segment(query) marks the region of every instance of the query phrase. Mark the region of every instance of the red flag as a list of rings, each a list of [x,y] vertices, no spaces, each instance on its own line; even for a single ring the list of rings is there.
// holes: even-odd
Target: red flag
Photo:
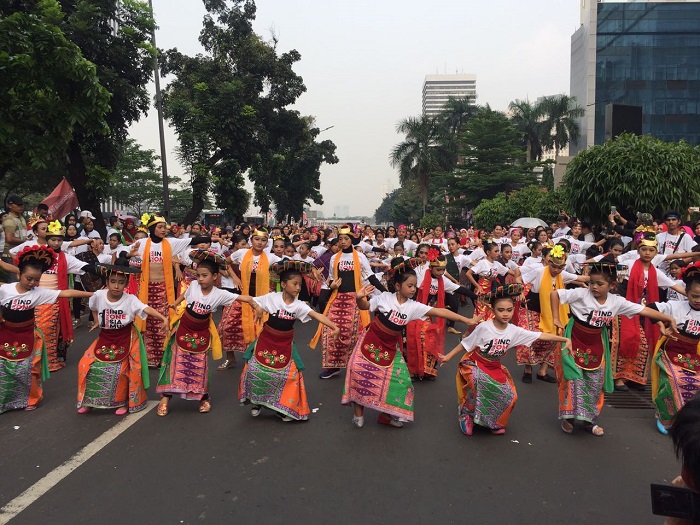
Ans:
[[[78,200],[75,191],[64,177],[50,195],[41,202],[49,207],[49,214],[53,219],[62,218],[78,207]]]

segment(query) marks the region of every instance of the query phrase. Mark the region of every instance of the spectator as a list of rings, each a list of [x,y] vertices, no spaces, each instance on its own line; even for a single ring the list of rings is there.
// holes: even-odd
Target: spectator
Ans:
[[[16,195],[10,195],[7,199],[7,208],[9,213],[5,217],[2,224],[5,235],[5,242],[2,254],[2,260],[7,263],[13,264],[13,257],[8,252],[13,248],[23,243],[27,238],[27,226],[25,218],[23,217],[24,205],[22,198]],[[17,277],[13,274],[7,274],[5,277],[5,282],[17,282]]]

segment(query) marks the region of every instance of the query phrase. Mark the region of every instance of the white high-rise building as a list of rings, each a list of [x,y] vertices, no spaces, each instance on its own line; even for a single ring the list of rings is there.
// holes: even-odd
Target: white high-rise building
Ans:
[[[476,99],[476,75],[472,74],[457,74],[453,75],[426,75],[423,86],[422,105],[423,116],[435,116],[440,112],[447,102],[450,97],[460,99],[467,98]]]

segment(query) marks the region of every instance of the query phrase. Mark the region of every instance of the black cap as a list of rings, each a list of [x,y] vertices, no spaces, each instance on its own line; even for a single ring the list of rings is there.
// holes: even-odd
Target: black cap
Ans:
[[[19,205],[24,205],[24,201],[23,200],[20,196],[14,194],[7,196],[7,203],[8,205],[12,204]]]

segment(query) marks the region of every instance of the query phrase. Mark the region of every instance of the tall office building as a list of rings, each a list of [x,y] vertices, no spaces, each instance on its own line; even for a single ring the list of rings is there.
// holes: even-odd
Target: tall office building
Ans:
[[[581,26],[573,35],[571,41],[571,60],[570,93],[585,110],[585,115],[581,120],[581,136],[579,142],[570,146],[572,156],[589,146],[605,143],[605,108],[608,103],[642,107],[642,132],[667,141],[685,140],[694,145],[700,144],[700,0],[658,0],[654,2],[590,0],[581,0]]]
[[[426,75],[423,86],[422,103],[422,111],[425,116],[435,116],[440,112],[447,102],[450,97],[457,98],[476,98],[476,75],[468,74],[461,74],[457,75]]]

